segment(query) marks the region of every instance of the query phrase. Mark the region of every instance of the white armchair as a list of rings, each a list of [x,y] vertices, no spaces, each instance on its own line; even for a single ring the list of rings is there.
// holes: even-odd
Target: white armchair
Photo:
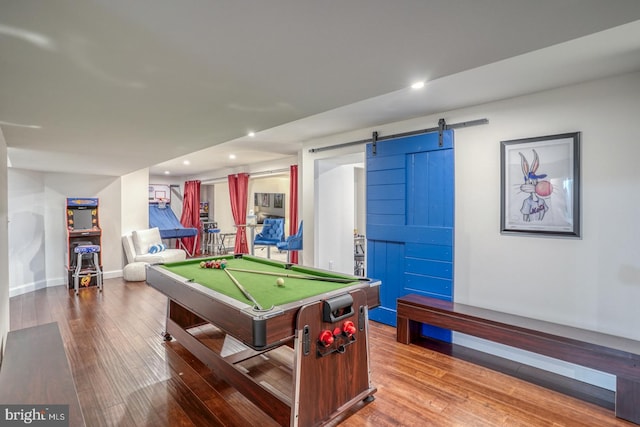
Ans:
[[[149,229],[132,231],[132,233],[122,237],[124,249],[128,263],[140,262],[149,263],[160,263],[180,261],[186,259],[186,252],[181,249],[167,249],[154,253],[148,252],[152,246],[163,244],[158,227]]]

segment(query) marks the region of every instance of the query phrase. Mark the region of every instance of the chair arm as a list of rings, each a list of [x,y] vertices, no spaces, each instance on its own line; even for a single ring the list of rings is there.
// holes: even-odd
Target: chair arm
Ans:
[[[294,235],[288,237],[285,242],[280,243],[276,246],[280,249],[285,250],[301,250],[302,248],[302,236],[298,236]]]

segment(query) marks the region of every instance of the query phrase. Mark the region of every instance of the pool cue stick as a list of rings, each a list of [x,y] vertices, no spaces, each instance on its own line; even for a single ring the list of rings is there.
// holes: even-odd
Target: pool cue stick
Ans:
[[[225,272],[229,277],[232,281],[243,294],[246,298],[253,302],[255,306],[258,310],[262,311],[264,310],[262,307],[255,299],[237,280],[231,273],[228,269],[224,269]]]
[[[338,283],[350,283],[355,281],[364,280],[371,280],[364,278],[338,278],[319,276],[302,275],[283,273],[263,271],[252,270],[235,268],[227,267],[226,270],[229,270],[241,272],[258,274],[274,276],[281,277],[302,279],[311,280],[322,281],[326,281]]]

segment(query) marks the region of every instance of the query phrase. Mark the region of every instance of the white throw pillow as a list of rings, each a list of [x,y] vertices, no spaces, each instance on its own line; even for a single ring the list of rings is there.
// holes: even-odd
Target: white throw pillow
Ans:
[[[143,255],[149,253],[149,248],[153,245],[157,245],[162,244],[162,241],[159,230],[156,226],[155,228],[144,230],[139,230],[133,231],[132,235],[135,248],[137,255]]]

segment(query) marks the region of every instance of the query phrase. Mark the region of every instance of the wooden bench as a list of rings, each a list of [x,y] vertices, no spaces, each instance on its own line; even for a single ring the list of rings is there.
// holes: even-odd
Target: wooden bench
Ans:
[[[420,333],[422,323],[455,331],[514,347],[611,374],[616,376],[615,411],[617,417],[640,424],[640,342],[610,335],[500,312],[413,294],[397,299],[397,342],[408,344],[421,338]]]
[[[58,325],[54,322],[38,326],[12,331],[7,334],[6,347],[0,370],[0,404],[39,405],[69,405],[69,426],[85,426],[84,418],[80,406],[76,389]]]

